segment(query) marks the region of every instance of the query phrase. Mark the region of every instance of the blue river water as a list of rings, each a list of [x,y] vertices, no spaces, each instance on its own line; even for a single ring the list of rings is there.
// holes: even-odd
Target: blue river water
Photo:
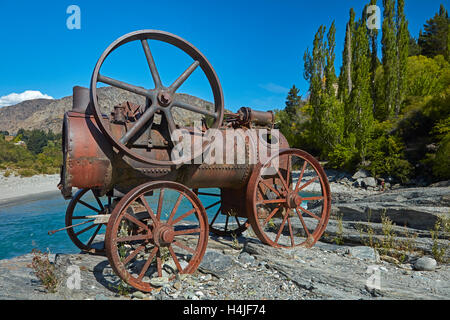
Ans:
[[[37,200],[19,202],[8,205],[0,205],[0,259],[7,259],[28,253],[35,249],[45,252],[58,253],[76,253],[81,252],[71,241],[66,231],[58,232],[52,235],[48,235],[48,231],[65,227],[65,216],[70,200],[64,200],[60,194],[56,193]],[[169,215],[178,197],[178,193],[168,191],[164,196],[163,213],[162,218]],[[81,205],[76,205],[74,215],[80,216],[97,214],[90,209]],[[200,199],[205,208],[214,204],[220,198],[211,196],[199,195]],[[179,205],[179,216],[193,208],[185,197]],[[82,200],[91,205],[98,208],[98,203],[89,191],[83,196]],[[159,195],[155,194],[154,196],[146,198],[152,210],[156,213]],[[207,210],[208,218],[211,222],[220,206],[216,205]],[[80,239],[86,243],[95,230],[91,228],[90,232],[80,235]],[[218,194],[220,189],[202,189],[201,192]],[[215,223],[225,222],[225,216],[219,215]],[[79,226],[75,228],[75,232],[82,230],[86,226]],[[105,233],[106,229],[104,225],[98,234]],[[106,196],[101,201],[106,204]]]
[[[60,194],[56,194],[37,200],[25,202],[19,202],[8,205],[0,206],[0,259],[6,259],[29,253],[34,249],[42,251],[48,251],[52,253],[78,253],[80,251],[71,241],[66,231],[58,232],[52,235],[48,235],[48,231],[65,227],[65,218],[66,210],[71,200],[64,200]],[[167,192],[164,198],[163,207],[172,208],[179,194]],[[91,215],[96,213],[81,205],[77,205],[75,211],[75,215]],[[219,199],[215,197],[200,196],[201,201],[205,207],[215,202]],[[178,208],[181,214],[192,208],[184,197]],[[152,209],[156,212],[157,206],[158,194],[152,197],[146,197]],[[82,199],[93,206],[98,208],[94,197],[88,192]],[[93,231],[79,236],[84,241],[89,238]],[[203,189],[202,192],[210,192],[217,193],[218,189]],[[214,215],[218,207],[213,211],[214,207],[206,211],[210,215]],[[75,227],[75,232],[85,227],[84,226]],[[105,232],[105,227],[101,227],[100,234]],[[220,222],[222,215],[215,221]],[[104,204],[107,198],[102,198]]]

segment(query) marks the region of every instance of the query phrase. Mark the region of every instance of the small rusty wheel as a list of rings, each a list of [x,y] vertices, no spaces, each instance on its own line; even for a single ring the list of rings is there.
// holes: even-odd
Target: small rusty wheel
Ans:
[[[192,189],[196,194],[200,198],[201,202],[207,204],[205,208],[207,215],[210,220],[209,229],[213,234],[224,237],[237,236],[241,235],[250,225],[247,218],[243,218],[238,215],[238,210],[243,210],[240,208],[233,208],[232,203],[227,203],[222,189],[218,188],[210,188],[200,191],[197,189]],[[227,210],[226,214],[222,211]]]
[[[105,240],[107,256],[112,267],[122,280],[140,291],[150,292],[153,288],[150,282],[152,278],[161,277],[167,277],[172,280],[178,273],[193,273],[197,268],[205,252],[208,239],[208,223],[205,209],[196,195],[189,189],[182,184],[166,181],[154,181],[136,187],[123,197],[113,210],[110,222],[107,227]]]
[[[251,225],[258,237],[264,243],[276,247],[290,247],[299,246],[310,247],[314,245],[324,232],[329,219],[331,204],[331,195],[327,177],[323,169],[315,158],[306,152],[298,149],[285,149],[264,164],[255,169],[249,181],[247,192],[247,206]]]
[[[111,197],[107,197],[106,203],[91,189],[80,189],[73,197],[70,202],[66,211],[65,221],[66,227],[75,226],[67,229],[67,233],[74,244],[83,251],[95,254],[104,254],[104,244],[94,244],[93,241],[98,234],[104,233],[106,223],[98,224],[94,224],[96,214],[97,215],[109,215],[111,206]]]

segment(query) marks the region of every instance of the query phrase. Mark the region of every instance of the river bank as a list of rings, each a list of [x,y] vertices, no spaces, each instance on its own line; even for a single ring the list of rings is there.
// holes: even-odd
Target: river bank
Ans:
[[[53,195],[57,194],[60,192],[57,187],[60,177],[58,174],[50,175],[37,175],[30,177],[23,177],[11,175],[6,178],[1,171],[0,174],[0,206],[11,205],[28,201],[37,200]]]
[[[408,188],[383,186],[367,177],[356,178],[340,173],[328,172],[333,201],[331,217],[323,237],[313,248],[278,249],[262,245],[249,228],[237,240],[210,235],[207,250],[198,270],[192,275],[169,281],[165,281],[151,293],[143,293],[123,285],[112,270],[106,257],[83,254],[50,253],[50,262],[54,267],[58,282],[57,290],[52,294],[46,291],[30,266],[34,255],[27,254],[8,259],[0,260],[0,299],[135,299],[158,300],[185,299],[189,300],[262,299],[298,300],[323,299],[450,299],[449,233],[444,230],[433,230],[437,222],[448,218],[450,210],[450,188],[447,181],[427,187],[412,186]],[[81,284],[79,289],[68,286],[68,281],[74,266],[79,267]],[[55,186],[59,177],[34,178],[35,184],[45,181]],[[11,182],[31,186],[33,179],[15,177]],[[34,192],[42,188],[28,188]],[[294,229],[302,227],[293,224]],[[306,225],[310,222],[305,216]]]

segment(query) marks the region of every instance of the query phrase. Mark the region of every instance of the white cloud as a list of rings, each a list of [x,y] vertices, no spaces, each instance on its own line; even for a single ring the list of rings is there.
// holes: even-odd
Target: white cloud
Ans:
[[[259,84],[260,87],[270,92],[278,94],[287,94],[289,90],[289,89],[279,85],[272,83],[268,83],[264,84]]]
[[[23,101],[42,98],[45,99],[54,99],[54,98],[48,95],[42,93],[39,91],[27,90],[23,92],[18,94],[19,93],[13,93],[0,97],[0,107],[14,105]]]

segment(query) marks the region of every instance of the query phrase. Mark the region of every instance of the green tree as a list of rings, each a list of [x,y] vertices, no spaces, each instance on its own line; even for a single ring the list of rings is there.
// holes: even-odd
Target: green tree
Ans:
[[[338,92],[338,96],[341,102],[345,103],[351,90],[352,86],[351,70],[352,60],[352,42],[354,25],[355,13],[352,7],[349,14],[349,20],[346,26],[346,32],[345,37],[344,48],[342,56],[342,65],[340,70]]]
[[[299,108],[301,107],[302,103],[302,99],[301,95],[299,95],[300,90],[294,84],[288,93],[285,104],[285,110],[289,116],[294,116],[296,115]]]
[[[397,56],[396,33],[396,27],[394,19],[395,13],[395,5],[394,0],[383,0],[384,12],[383,12],[382,35],[382,46],[383,84],[383,99],[384,103],[378,103],[376,113],[378,120],[385,120],[394,113],[396,92],[397,88]]]
[[[370,51],[370,55],[371,59],[370,64],[370,78],[371,96],[373,103],[373,112],[375,112],[376,105],[376,86],[375,81],[376,71],[380,63],[377,55],[378,45],[377,41],[378,35],[378,30],[375,28],[368,30],[369,35]],[[378,1],[374,0],[371,0],[370,5],[376,5]]]
[[[408,55],[411,56],[415,56],[420,55],[420,47],[418,44],[416,39],[409,34],[409,42],[408,47],[409,45],[408,51]]]
[[[347,122],[351,124],[351,128],[346,129],[355,135],[356,139],[356,147],[359,153],[361,160],[365,162],[367,151],[367,146],[373,126],[373,104],[371,96],[370,75],[370,57],[366,54],[369,50],[369,40],[365,23],[361,20],[356,31],[355,36],[354,47],[352,55],[353,67],[353,88],[350,95],[350,102],[345,116],[350,118]]]
[[[450,24],[448,13],[443,4],[440,5],[439,13],[436,13],[434,17],[426,21],[424,25],[424,31],[420,33],[418,43],[421,49],[421,54],[429,57],[433,57],[440,54],[446,56],[447,56],[448,39],[449,29],[449,22]]]
[[[406,88],[407,59],[409,54],[409,38],[408,23],[405,16],[404,11],[404,0],[398,0],[397,5],[396,25],[397,35],[396,34],[397,42],[397,87],[395,99],[395,116],[398,116],[402,105],[405,98]]]

